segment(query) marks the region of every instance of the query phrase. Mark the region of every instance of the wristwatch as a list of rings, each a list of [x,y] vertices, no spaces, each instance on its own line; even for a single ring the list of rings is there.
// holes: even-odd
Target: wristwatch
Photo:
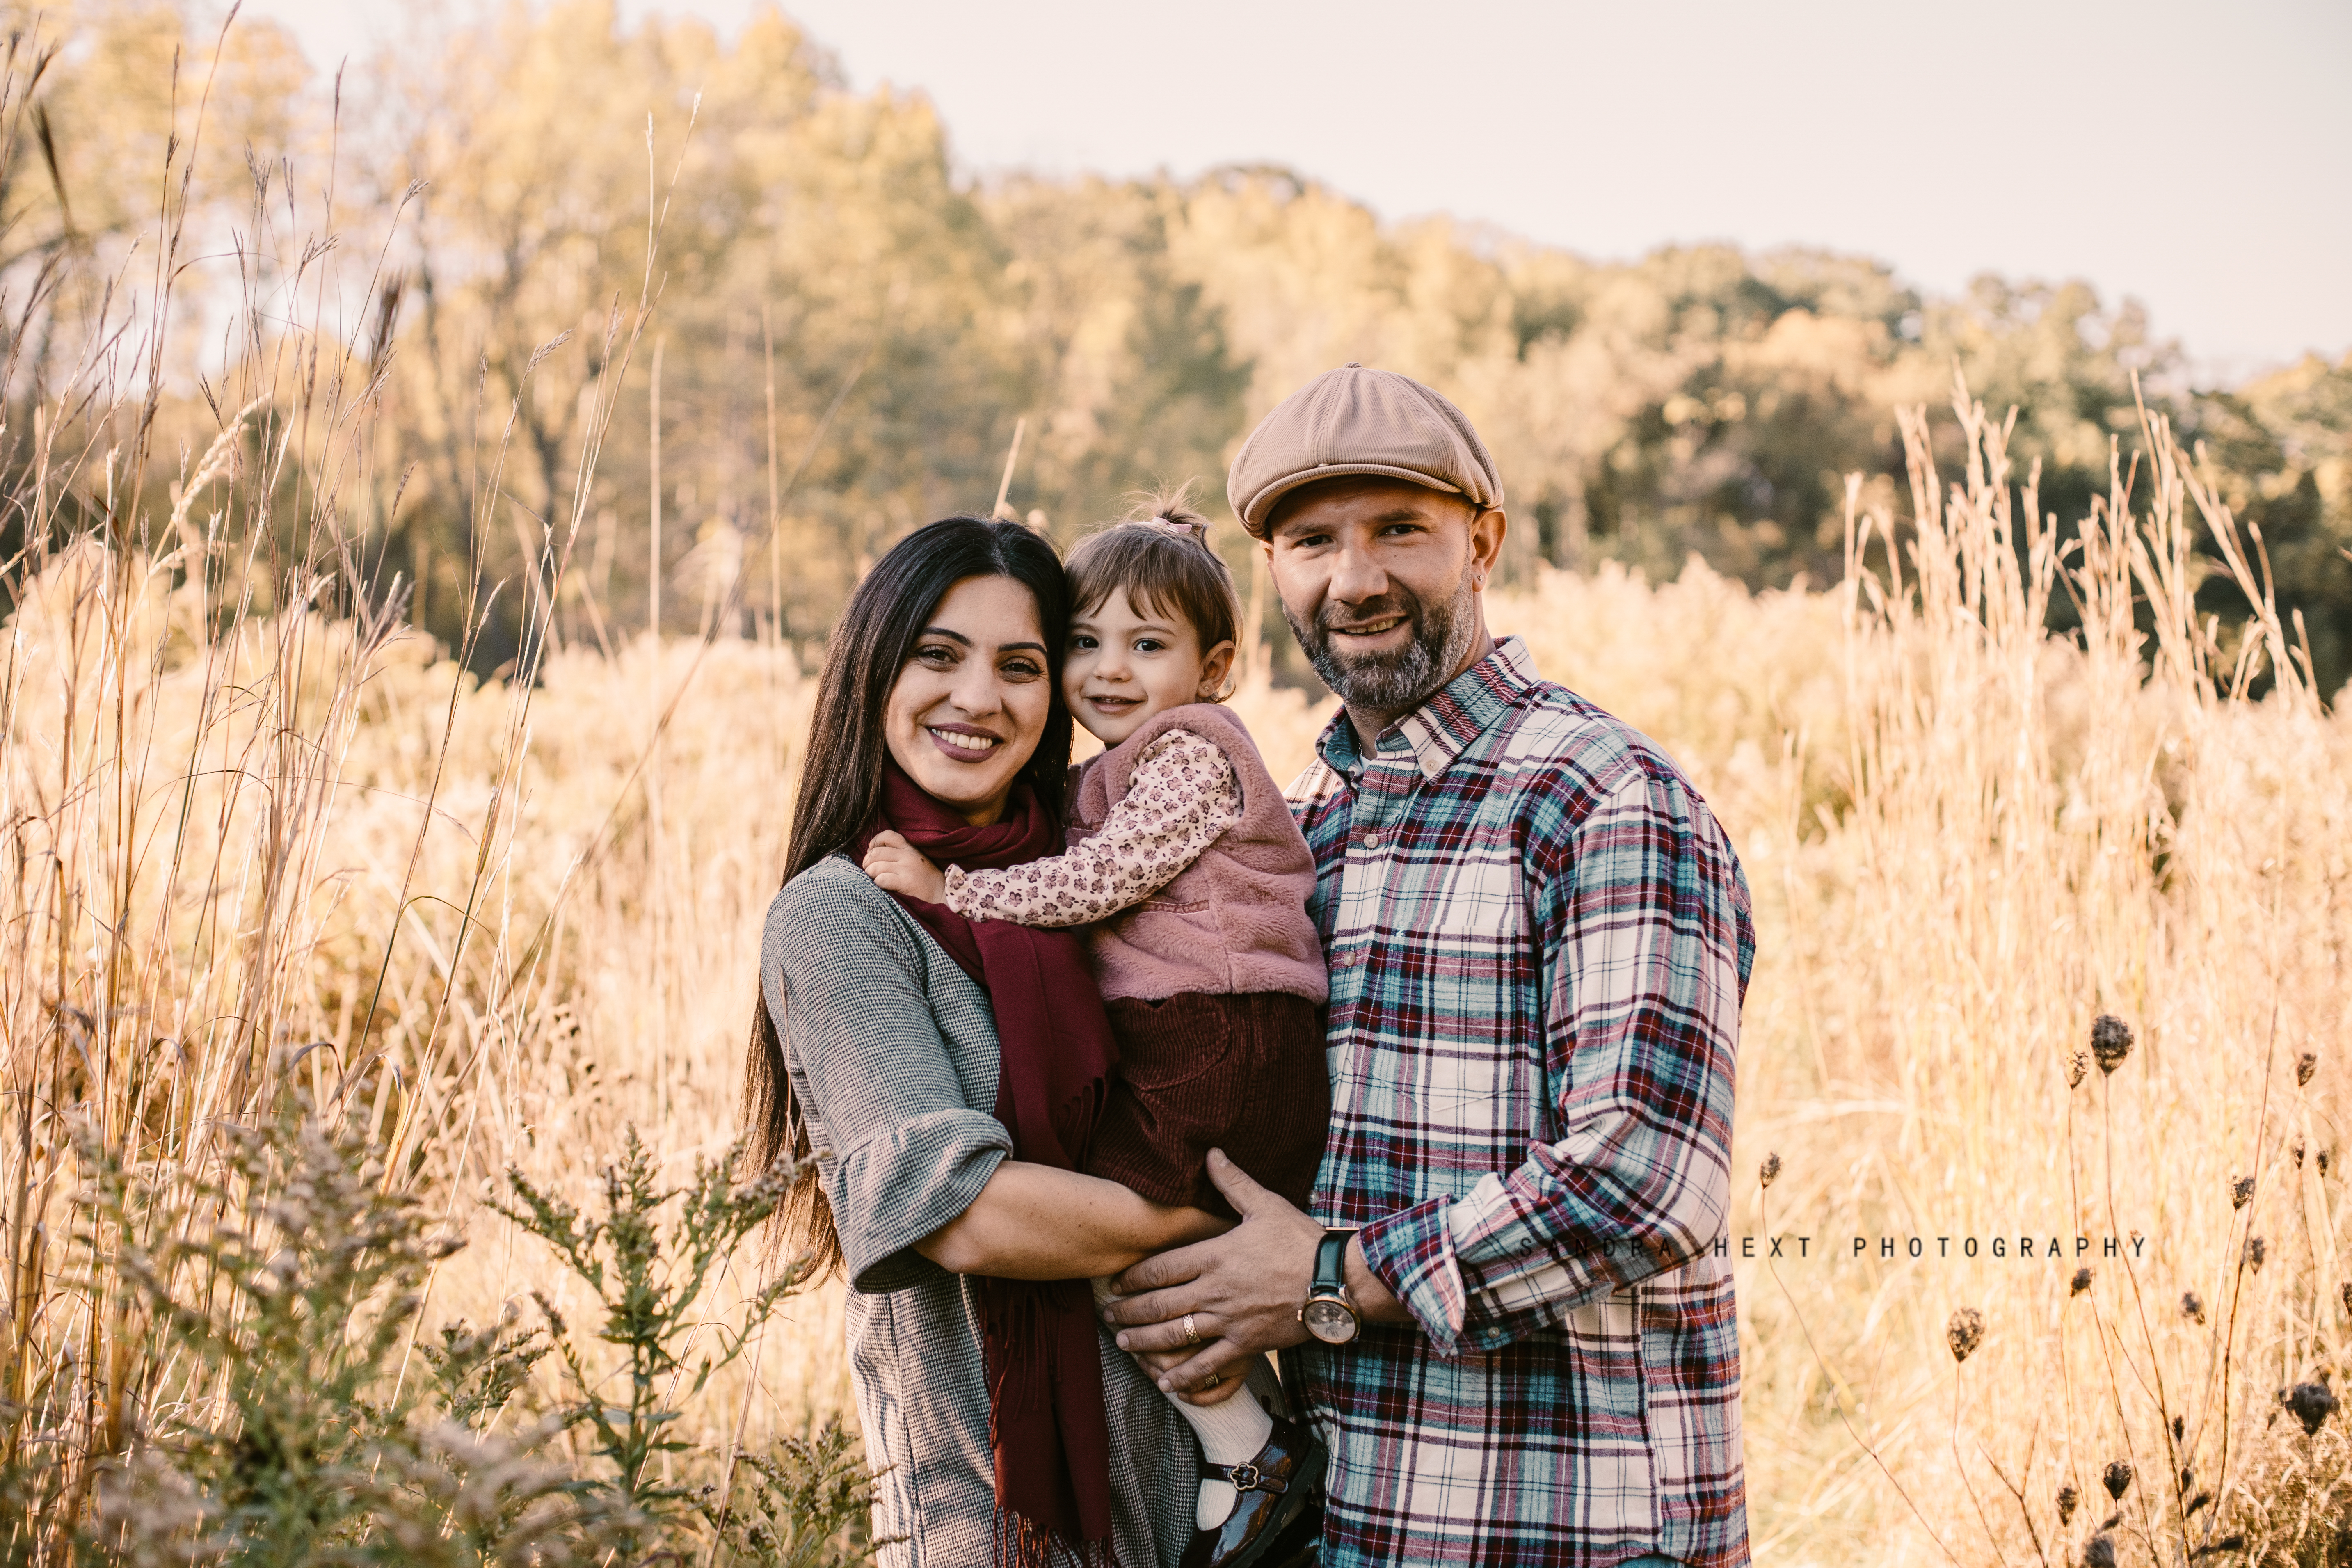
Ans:
[[[1318,1245],[1307,1300],[1298,1310],[1297,1319],[1318,1342],[1339,1346],[1352,1342],[1360,1331],[1361,1319],[1346,1289],[1344,1270],[1347,1247],[1356,1233],[1352,1230],[1328,1229]]]

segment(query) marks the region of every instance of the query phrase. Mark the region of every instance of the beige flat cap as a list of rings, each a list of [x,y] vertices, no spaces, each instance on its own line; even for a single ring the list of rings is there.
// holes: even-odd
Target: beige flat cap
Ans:
[[[1322,479],[1356,475],[1385,476],[1457,494],[1486,509],[1503,505],[1504,490],[1494,459],[1462,411],[1433,389],[1398,373],[1367,368],[1352,363],[1318,376],[1271,411],[1244,441],[1228,472],[1228,500],[1249,533],[1263,538],[1275,504],[1293,489]]]

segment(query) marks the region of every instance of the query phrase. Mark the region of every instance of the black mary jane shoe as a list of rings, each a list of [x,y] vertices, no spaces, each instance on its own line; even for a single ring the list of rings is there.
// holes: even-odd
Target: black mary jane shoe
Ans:
[[[1202,1463],[1201,1479],[1226,1480],[1239,1496],[1233,1511],[1216,1530],[1196,1531],[1180,1563],[1180,1568],[1248,1568],[1260,1563],[1286,1528],[1306,1510],[1321,1478],[1327,1455],[1310,1426],[1276,1416],[1268,1441],[1253,1459],[1232,1467]]]

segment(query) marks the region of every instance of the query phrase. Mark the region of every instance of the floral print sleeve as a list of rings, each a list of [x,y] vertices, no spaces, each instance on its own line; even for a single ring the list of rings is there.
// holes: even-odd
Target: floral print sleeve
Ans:
[[[974,871],[950,867],[945,871],[948,907],[970,919],[998,919],[1029,926],[1066,927],[1104,920],[1151,896],[1190,865],[1243,814],[1239,781],[1232,763],[1215,744],[1192,731],[1172,728],[1149,743],[1139,758],[1125,795],[1111,807],[1100,830],[1058,856],[1004,868]]]

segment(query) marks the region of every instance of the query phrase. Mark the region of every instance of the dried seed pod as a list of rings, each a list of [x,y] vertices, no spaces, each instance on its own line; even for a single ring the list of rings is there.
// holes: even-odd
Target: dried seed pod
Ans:
[[[2176,1443],[2182,1441],[2185,1436],[2185,1416],[2175,1415],[2169,1424],[2173,1438]]]
[[[2212,1495],[2210,1490],[2200,1490],[2183,1508],[2183,1519],[2187,1518],[2211,1502]]]
[[[2352,1314],[2352,1281],[2347,1281],[2340,1285],[2339,1293],[2347,1312]]]
[[[1760,1187],[1769,1188],[1782,1170],[1782,1161],[1777,1152],[1769,1152],[1759,1167],[1759,1179]]]
[[[2135,1038],[2133,1030],[2122,1020],[2111,1015],[2102,1014],[2095,1019],[2092,1029],[2091,1048],[2102,1073],[2110,1075],[2121,1066],[2131,1051]]]
[[[2304,1137],[2297,1136],[2290,1146],[2290,1154],[2296,1168],[2301,1169],[2305,1163],[2306,1153],[2306,1145]]]
[[[2090,1056],[2087,1051],[2078,1047],[2070,1054],[2066,1072],[2067,1084],[2070,1089],[2077,1088],[2086,1075],[2090,1063]]]
[[[2070,1297],[2084,1293],[2091,1288],[2095,1278],[2094,1270],[2088,1265],[2078,1267],[2072,1279],[2070,1289]]]
[[[2119,1459],[2111,1462],[2105,1467],[2102,1476],[2103,1484],[2112,1499],[2119,1501],[2134,1479],[2134,1468],[2127,1461]]]
[[[1983,1316],[1976,1308],[1960,1308],[1953,1313],[1948,1325],[1947,1341],[1957,1363],[1962,1363],[1979,1347],[1983,1338],[1985,1327]]]
[[[2291,1390],[2280,1392],[2279,1399],[2302,1425],[2307,1436],[2315,1436],[2320,1427],[2338,1407],[2339,1401],[2325,1382],[2298,1384]]]
[[[2298,1088],[2306,1087],[2315,1072],[2317,1059],[2315,1053],[2306,1050],[2299,1055],[2296,1064],[2295,1076]]]
[[[2059,1520],[2062,1526],[2069,1521],[2080,1505],[2080,1494],[2076,1488],[2070,1483],[2062,1486],[2055,1496]]]
[[[2194,1473],[2192,1468],[2184,1467],[2180,1472],[2179,1480],[2179,1492],[2187,1492],[2194,1483]]]
[[[2266,1258],[2267,1247],[2265,1239],[2259,1236],[2250,1236],[2244,1243],[2243,1255],[2245,1264],[2255,1272],[2259,1272]]]
[[[2250,1176],[2237,1178],[2231,1185],[2231,1199],[2233,1210],[2242,1209],[2252,1198],[2255,1189],[2255,1179]]]
[[[2112,1540],[2108,1535],[2102,1533],[2094,1537],[2084,1547],[2083,1558],[2084,1568],[2115,1568],[2117,1561],[2116,1550]]]

